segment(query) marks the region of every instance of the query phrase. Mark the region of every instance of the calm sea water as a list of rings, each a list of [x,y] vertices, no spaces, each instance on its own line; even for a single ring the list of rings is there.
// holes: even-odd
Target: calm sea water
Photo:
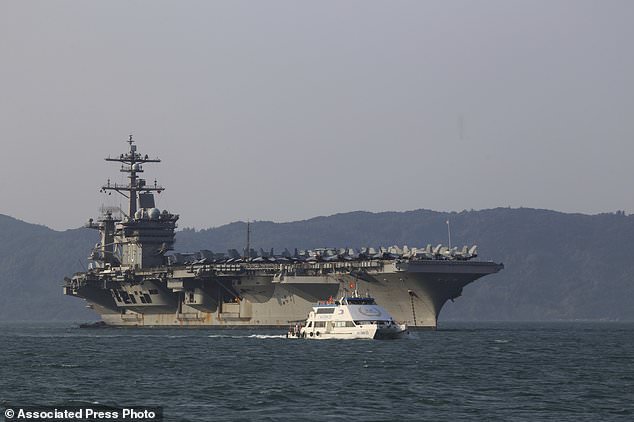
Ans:
[[[537,420],[578,421],[634,420],[634,323],[446,323],[436,332],[415,332],[409,339],[393,341],[326,341],[286,340],[280,331],[141,329],[80,329],[70,324],[0,324],[0,406],[33,404],[52,405],[95,403],[117,406],[164,406],[165,420],[189,421],[244,420],[435,420],[532,421]]]

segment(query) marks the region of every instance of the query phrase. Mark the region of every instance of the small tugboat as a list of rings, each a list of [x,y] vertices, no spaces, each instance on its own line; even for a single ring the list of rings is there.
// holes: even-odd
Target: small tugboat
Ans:
[[[305,324],[297,324],[289,329],[286,337],[290,338],[325,339],[397,339],[405,337],[409,332],[406,325],[396,323],[388,312],[382,307],[377,305],[374,299],[370,297],[360,297],[356,295],[344,297],[337,301],[330,299],[325,302],[317,304],[309,314]]]

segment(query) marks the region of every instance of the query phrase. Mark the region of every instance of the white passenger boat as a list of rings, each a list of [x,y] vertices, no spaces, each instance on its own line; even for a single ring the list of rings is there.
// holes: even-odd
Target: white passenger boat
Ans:
[[[323,339],[397,339],[406,336],[409,332],[406,325],[396,323],[388,312],[376,303],[372,297],[360,297],[356,296],[344,297],[337,301],[330,300],[316,305],[309,314],[305,324],[297,324],[289,330],[287,337],[292,338]]]

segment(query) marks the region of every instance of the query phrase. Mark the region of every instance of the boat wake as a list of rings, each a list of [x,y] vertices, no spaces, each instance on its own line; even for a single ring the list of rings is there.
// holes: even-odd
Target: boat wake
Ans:
[[[286,338],[286,335],[272,335],[256,334],[253,334],[249,335],[209,335],[206,337],[211,338],[232,338],[236,339],[241,338],[246,338],[269,339],[273,339]]]

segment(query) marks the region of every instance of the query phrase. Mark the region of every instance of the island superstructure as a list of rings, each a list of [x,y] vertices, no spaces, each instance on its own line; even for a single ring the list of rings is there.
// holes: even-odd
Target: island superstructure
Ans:
[[[248,245],[242,254],[233,249],[224,254],[203,251],[187,254],[173,253],[178,215],[156,208],[154,195],[165,190],[155,181],[149,184],[142,176],[145,164],[160,163],[159,159],[140,154],[130,136],[128,152],[105,160],[121,163],[120,171],[128,175],[126,184],[107,183],[101,187],[102,192],[117,192],[127,199],[128,207],[117,214],[111,209],[105,209],[98,221],[90,220],[86,226],[99,231],[99,242],[91,252],[89,269],[64,280],[64,294],[82,298],[99,314],[105,324],[116,326],[151,326],[286,327],[290,321],[303,320],[316,302],[333,297],[341,297],[351,290],[370,293],[398,321],[412,327],[435,328],[440,311],[445,303],[460,296],[464,286],[483,276],[500,271],[504,265],[493,262],[473,260],[477,255],[475,247],[461,249],[439,246],[420,248],[397,247],[363,248],[328,248],[288,252],[277,255],[273,251],[256,253]]]

